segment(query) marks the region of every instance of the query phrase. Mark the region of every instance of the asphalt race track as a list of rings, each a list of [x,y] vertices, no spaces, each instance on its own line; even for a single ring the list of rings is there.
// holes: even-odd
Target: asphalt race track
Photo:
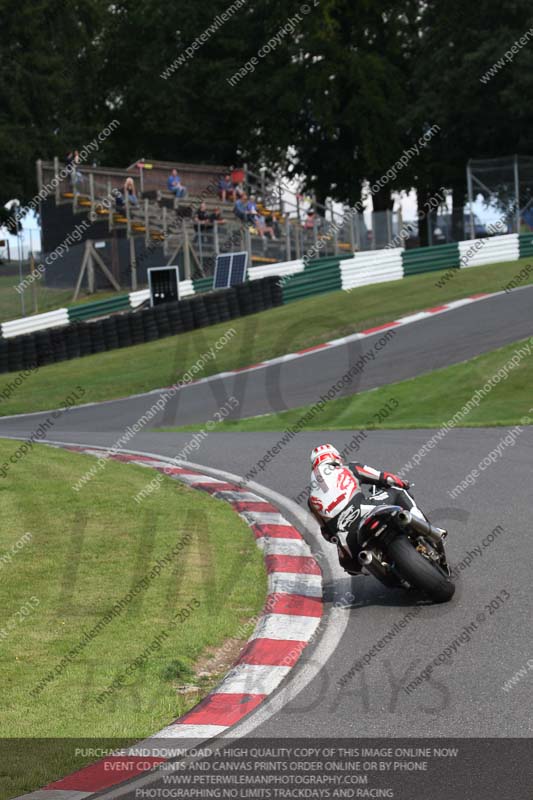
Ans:
[[[496,464],[488,469],[477,484],[452,501],[446,493],[500,441],[506,429],[455,430],[411,473],[416,499],[437,524],[446,525],[450,531],[448,551],[453,568],[499,524],[505,531],[460,574],[454,599],[444,606],[427,606],[360,672],[341,689],[337,684],[349,669],[414,606],[411,595],[386,589],[370,577],[348,578],[336,564],[325,577],[326,598],[331,605],[352,592],[356,599],[345,612],[349,623],[334,651],[328,651],[315,679],[289,703],[292,684],[299,691],[298,675],[320,644],[310,646],[292,674],[282,703],[283,709],[266,719],[270,704],[276,703],[276,694],[240,725],[249,734],[257,716],[262,720],[252,735],[333,736],[530,736],[533,732],[529,701],[531,688],[527,680],[507,693],[502,690],[503,683],[530,659],[533,612],[530,565],[533,561],[533,539],[531,533],[533,499],[528,479],[533,453],[533,430],[530,426]],[[301,433],[260,475],[259,482],[290,498],[296,496],[308,480],[310,448],[318,441],[329,441],[340,447],[347,439],[342,433]],[[243,475],[277,439],[277,433],[212,434],[201,447],[195,462]],[[375,466],[400,467],[431,435],[432,431],[370,431],[360,456]],[[410,681],[503,589],[512,595],[458,651],[453,663],[440,665],[432,682],[407,695],[401,687]],[[188,434],[139,434],[135,449],[170,456],[186,442]],[[103,445],[111,443],[112,435],[86,434],[76,440]],[[311,545],[318,529],[310,525],[308,539]]]
[[[509,433],[504,428],[452,430],[408,475],[419,503],[435,522],[450,529],[448,551],[452,568],[470,555],[470,562],[458,576],[456,595],[448,605],[432,606],[405,592],[387,590],[370,577],[348,578],[335,563],[333,545],[324,570],[326,612],[323,633],[306,651],[286,683],[253,713],[232,729],[231,734],[276,737],[306,736],[407,737],[446,736],[527,737],[533,734],[530,706],[530,676],[506,693],[503,684],[532,657],[531,640],[533,614],[531,567],[533,560],[531,466],[533,455],[533,427],[526,427],[474,484],[453,500],[448,493]],[[453,363],[531,335],[533,288],[488,300],[404,327],[365,371],[358,390],[389,383]],[[342,346],[325,354],[319,352],[291,363],[277,375],[279,391],[268,394],[269,370],[260,371],[219,387],[218,381],[184,390],[180,399],[178,422],[205,421],[227,393],[245,392],[240,412],[243,416],[316,400],[346,369],[357,354]],[[146,396],[73,410],[59,420],[48,438],[60,442],[111,446],[127,425],[133,423],[148,405]],[[309,480],[309,451],[317,442],[330,441],[341,449],[351,437],[350,432],[300,432],[254,479],[293,502]],[[190,461],[244,476],[281,437],[278,433],[211,433]],[[369,432],[354,458],[378,467],[399,470],[433,434],[430,430]],[[128,448],[173,457],[191,438],[191,434],[145,431],[137,435]],[[407,695],[404,687],[475,619],[478,628],[458,646],[453,659],[438,666],[430,679]],[[40,414],[0,420],[0,435],[26,436],[39,425]],[[342,677],[396,625],[396,631],[363,668]],[[317,527],[309,523],[305,538],[320,551],[324,545],[316,540]],[[488,604],[502,592],[509,597],[494,610]],[[418,615],[399,629],[398,623],[415,607]],[[485,547],[481,544],[497,526],[503,527]],[[344,609],[332,607],[351,595],[355,597]],[[339,636],[328,632],[329,620],[334,620]],[[362,343],[364,351],[372,345],[370,338]],[[291,518],[291,504],[283,510]]]
[[[387,331],[328,350],[315,352],[283,364],[182,388],[153,421],[155,427],[204,423],[233,395],[239,399],[239,405],[231,418],[243,418],[313,403],[329,390],[357,360],[374,349],[375,359],[367,358],[364,368],[338,396],[355,393],[410,378],[451,364],[460,362],[529,336],[533,333],[531,310],[533,306],[533,285],[508,294],[502,294],[396,329],[394,337],[377,351],[376,345]],[[86,432],[95,431],[120,431],[136,422],[157,398],[157,392],[96,405],[74,408],[56,424],[54,431]],[[20,419],[1,420],[1,430],[6,433],[20,430]],[[30,416],[33,431],[47,414]],[[253,336],[254,317],[250,316],[249,337]],[[291,351],[291,340],[284,342],[287,353]],[[175,380],[169,364],[169,385]],[[213,342],[206,339],[206,349]]]

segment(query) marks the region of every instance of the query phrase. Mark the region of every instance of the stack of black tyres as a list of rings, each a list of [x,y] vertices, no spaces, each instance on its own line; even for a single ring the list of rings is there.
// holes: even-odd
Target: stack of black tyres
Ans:
[[[227,298],[227,305],[230,317],[230,319],[238,318],[241,314],[237,294],[233,289],[228,291]]]
[[[48,364],[54,363],[54,357],[49,329],[36,333],[37,362],[40,367]]]
[[[79,336],[79,325],[70,325],[65,332],[65,336],[67,356],[67,360],[82,356],[80,345]]]
[[[8,347],[7,340],[2,339],[0,342],[0,372],[8,372],[9,370],[8,351]]]
[[[221,321],[218,300],[218,293],[212,292],[204,295],[204,302],[206,309],[208,317],[208,324],[211,325],[219,323]]]
[[[29,334],[22,337],[22,367],[26,369],[37,363],[37,353],[34,334]]]
[[[118,318],[113,316],[103,319],[102,323],[103,331],[107,350],[117,349],[121,346],[118,331]]]
[[[201,295],[192,298],[189,302],[193,318],[193,326],[195,329],[205,327],[212,324],[207,309],[208,304],[203,296]]]
[[[180,309],[180,313],[184,332],[190,331],[194,329],[194,318],[190,300],[188,299],[179,302]]]
[[[179,301],[167,304],[167,312],[171,335],[183,332],[184,328]]]
[[[155,310],[155,318],[158,335],[158,338],[164,338],[170,335],[171,330],[168,318],[167,304],[162,304],[164,305],[157,306]]]
[[[231,314],[229,308],[229,296],[233,293],[233,289],[225,289],[214,294],[218,309],[219,319],[221,322],[225,322],[231,319]]]
[[[67,360],[67,353],[65,333],[64,328],[54,328],[50,330],[51,345],[55,363],[56,362]]]
[[[255,312],[263,311],[267,309],[267,304],[264,297],[263,282],[261,281],[254,281],[250,283],[252,295],[252,305]]]
[[[155,340],[265,310],[283,304],[283,296],[279,278],[275,276],[188,298],[181,301],[135,312],[126,313],[93,322],[74,322],[68,326],[0,340],[0,372],[15,372],[35,365],[42,366],[67,359]]]
[[[144,335],[143,321],[142,318],[141,313],[137,312],[131,315],[131,328],[132,342],[134,345],[144,343],[145,340]]]
[[[142,311],[141,314],[143,323],[144,337],[145,342],[157,340],[158,336],[154,310],[151,308]]]
[[[90,355],[93,352],[91,342],[90,327],[89,323],[82,322],[76,325],[78,334],[80,356]]]
[[[22,363],[22,337],[13,337],[8,340],[8,363],[9,371],[19,371]]]
[[[133,344],[131,326],[130,320],[131,314],[122,314],[116,317],[116,328],[118,340],[118,347],[128,347]],[[108,349],[113,349],[109,347]]]
[[[241,316],[245,316],[254,312],[252,297],[251,283],[243,284],[237,287],[236,288],[237,301],[238,303]]]
[[[88,324],[91,342],[91,349],[93,353],[98,353],[106,351],[106,345],[104,335],[103,322],[101,319]]]

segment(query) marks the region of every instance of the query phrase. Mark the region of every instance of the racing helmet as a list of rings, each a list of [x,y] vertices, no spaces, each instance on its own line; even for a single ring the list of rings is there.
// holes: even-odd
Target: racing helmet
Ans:
[[[332,463],[343,464],[344,460],[338,450],[332,444],[323,444],[314,448],[311,452],[310,458],[313,471],[319,464],[326,463]]]

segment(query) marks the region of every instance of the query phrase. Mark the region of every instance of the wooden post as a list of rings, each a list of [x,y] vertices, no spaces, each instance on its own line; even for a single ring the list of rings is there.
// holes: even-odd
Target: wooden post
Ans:
[[[60,190],[59,173],[59,161],[58,157],[54,157],[53,164],[54,162],[54,176],[56,185],[55,188],[55,197],[56,205],[60,204],[60,198],[61,194]]]
[[[520,188],[519,169],[518,156],[519,155],[515,154],[514,159],[514,174],[515,196],[516,207],[515,211],[516,225],[516,233],[520,235]]]
[[[92,246],[89,252],[89,257],[87,265],[88,287],[88,293],[92,295],[95,291],[95,272],[93,260],[93,251]]]
[[[109,204],[108,211],[108,223],[109,231],[113,231],[114,221],[114,205],[112,192],[111,181],[112,180],[108,179],[107,184],[107,200]]]
[[[94,178],[94,174],[91,172],[89,175],[90,199],[91,204],[90,211],[90,218],[93,223],[96,219],[95,210],[95,199]]]
[[[355,233],[354,220],[354,216],[353,212],[345,207],[344,212],[344,220],[348,220],[349,235],[350,239],[350,244],[352,253],[355,253],[356,246]]]
[[[188,231],[187,231],[185,219],[184,218],[182,222],[183,230],[183,240],[184,262],[184,275],[186,280],[189,280],[191,277],[191,270],[190,257],[189,242]]]
[[[88,242],[89,245],[91,257],[96,264],[102,271],[117,292],[121,290],[120,284],[110,271],[98,253],[94,248],[92,240]]]
[[[401,202],[398,211],[398,233],[403,234],[403,218]],[[400,241],[399,246],[405,249],[405,235],[400,235]]]
[[[338,242],[338,231],[336,223],[334,210],[333,205],[333,201],[334,200],[330,199],[330,207],[331,223],[333,230],[333,237],[334,255],[338,255],[339,251]]]
[[[33,307],[34,313],[38,312],[37,287],[37,282],[33,277],[30,285],[32,285],[32,289]],[[32,276],[35,268],[35,261],[33,252],[33,248],[30,254],[30,276]]]
[[[36,173],[38,189],[38,193],[39,195],[43,187],[43,177],[42,160],[39,158],[36,162]]]
[[[164,205],[162,214],[163,220],[163,233],[164,237],[163,242],[163,252],[164,256],[168,256],[168,209]]]
[[[131,235],[131,216],[130,209],[129,194],[127,190],[124,193],[125,204],[127,223],[127,236],[130,237]]]
[[[245,232],[246,249],[248,253],[248,261],[250,267],[252,264],[252,244],[250,231],[248,227],[246,227]]]
[[[136,292],[137,288],[137,267],[135,245],[134,237],[130,237],[129,241],[130,253],[131,284],[131,290]]]
[[[295,240],[296,250],[296,258],[299,259],[301,258],[301,253],[302,249],[301,244],[301,235],[302,231],[299,216],[296,222]]]
[[[150,241],[149,220],[149,203],[148,199],[144,199],[144,211],[145,241],[145,246],[148,247]]]
[[[91,241],[86,239],[85,244],[84,253],[80,270],[74,293],[72,300],[73,302],[77,301],[82,283],[85,272],[87,268],[87,264],[90,257],[89,255],[91,246]]]

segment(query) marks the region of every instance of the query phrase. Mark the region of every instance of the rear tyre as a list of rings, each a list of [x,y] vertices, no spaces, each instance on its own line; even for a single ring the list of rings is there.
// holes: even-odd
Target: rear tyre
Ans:
[[[396,571],[414,588],[421,590],[436,603],[450,601],[455,591],[455,587],[452,581],[438,567],[433,565],[415,549],[411,542],[405,536],[399,536],[387,547],[387,560],[394,563]]]

